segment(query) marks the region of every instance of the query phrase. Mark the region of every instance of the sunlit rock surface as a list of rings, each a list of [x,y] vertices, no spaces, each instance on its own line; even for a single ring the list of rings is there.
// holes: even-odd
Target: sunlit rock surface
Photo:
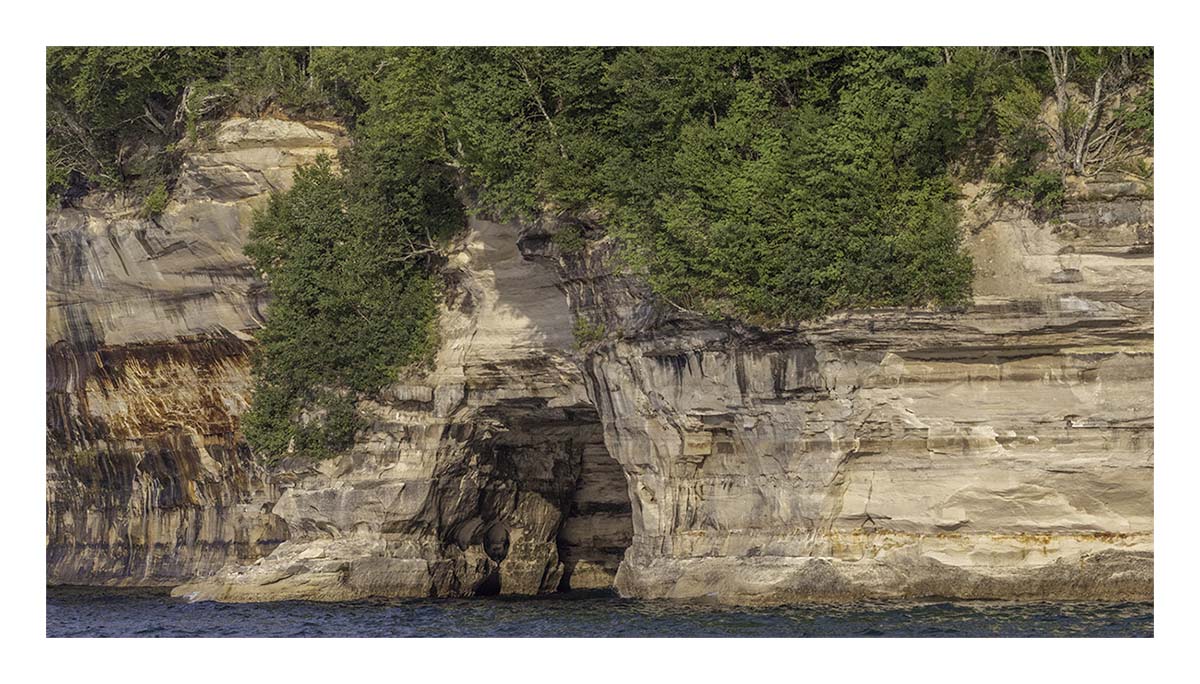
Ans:
[[[622,594],[645,597],[706,597],[738,603],[896,596],[1148,598],[1152,595],[1153,471],[1153,339],[1152,204],[1139,185],[1098,182],[1078,189],[1059,223],[1041,223],[989,206],[968,212],[968,247],[976,261],[975,304],[963,312],[873,311],[841,315],[788,330],[761,332],[704,323],[671,310],[654,312],[639,298],[595,291],[593,282],[607,283],[603,243],[566,269],[577,309],[615,333],[584,360],[590,391],[605,426],[606,445],[631,479],[635,534],[616,581]]]
[[[137,206],[105,194],[85,198],[82,207],[52,211],[47,218],[47,577],[52,583],[175,584],[192,576],[215,571],[231,560],[249,562],[267,553],[288,536],[285,524],[270,511],[280,493],[264,470],[254,462],[239,434],[238,419],[249,397],[249,332],[261,325],[264,288],[241,249],[254,211],[272,190],[288,188],[293,169],[321,154],[333,154],[344,137],[333,124],[235,119],[222,124],[214,138],[188,151],[172,201],[157,219],[141,219]]]
[[[251,334],[263,321],[267,292],[240,251],[255,207],[288,183],[295,167],[344,144],[341,130],[327,123],[234,119],[189,151],[166,212],[150,221],[112,197],[91,197],[79,208],[50,212],[47,227],[47,573],[50,583],[179,585],[176,594],[231,601],[543,593],[565,588],[616,588],[626,596],[714,599],[738,604],[897,596],[1060,598],[1149,598],[1153,574],[1153,200],[1140,183],[1113,176],[1075,185],[1060,221],[1038,221],[982,199],[964,200],[967,247],[975,258],[974,304],[964,310],[866,310],[769,332],[704,320],[654,299],[640,280],[620,273],[616,244],[585,222],[586,249],[565,254],[551,237],[559,222],[520,226],[474,219],[447,256],[438,356],[358,406],[369,421],[348,453],[326,461],[259,466],[241,439],[238,421],[249,400]],[[581,318],[592,335],[574,335]]]

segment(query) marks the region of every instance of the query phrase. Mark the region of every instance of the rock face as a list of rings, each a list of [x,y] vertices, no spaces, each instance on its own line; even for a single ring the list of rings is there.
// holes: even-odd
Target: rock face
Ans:
[[[551,238],[560,225],[517,226],[474,219],[448,256],[437,358],[358,406],[369,422],[347,454],[319,463],[285,462],[269,472],[255,463],[240,437],[237,418],[248,404],[250,333],[261,324],[266,292],[240,251],[253,208],[273,189],[286,188],[295,166],[339,147],[342,134],[329,124],[240,119],[224,123],[214,140],[190,152],[166,213],[152,222],[110,199],[48,216],[48,579],[53,582],[178,585],[175,594],[230,601],[542,593],[564,588],[616,588],[626,596],[712,599],[740,603],[903,596],[1148,599],[1153,578],[1153,201],[1139,184],[1112,177],[1077,186],[1060,222],[1040,222],[981,200],[967,207],[968,246],[976,262],[975,304],[960,311],[869,310],[769,332],[707,321],[658,303],[639,280],[613,272],[615,245],[596,238],[579,252],[563,253]],[[574,339],[577,319],[604,339]]]
[[[252,211],[272,189],[288,187],[293,169],[322,153],[333,154],[343,136],[330,124],[238,119],[224,122],[213,141],[188,153],[171,203],[158,219],[142,219],[135,208],[111,197],[90,197],[81,208],[50,212],[47,223],[47,575],[50,582],[173,585],[196,574],[213,572],[231,560],[250,562],[286,539],[286,525],[269,511],[280,493],[250,455],[239,435],[237,417],[244,410],[249,392],[248,332],[261,325],[264,289],[241,250]]]
[[[975,304],[964,312],[878,311],[836,316],[791,330],[766,332],[716,326],[675,313],[657,315],[635,288],[591,287],[606,281],[603,244],[567,269],[577,309],[615,334],[585,360],[590,391],[605,425],[605,442],[631,480],[635,535],[616,579],[621,594],[644,597],[709,598],[736,603],[907,596],[1070,598],[1149,598],[1152,594],[1153,477],[1152,205],[1137,185],[1098,181],[1077,190],[1060,223],[1039,223],[1008,212],[972,224],[968,246],[976,261]]]
[[[525,259],[518,250],[518,227],[473,220],[444,269],[450,292],[440,319],[442,344],[430,372],[409,378],[386,389],[378,402],[360,402],[359,409],[372,419],[348,454],[320,463],[286,467],[276,476],[288,485],[272,511],[286,522],[291,537],[266,558],[249,567],[230,566],[224,572],[176,588],[175,594],[232,601],[296,598],[335,600],[372,596],[447,596],[544,593],[558,589],[610,587],[632,530],[625,477],[605,449],[599,417],[588,399],[581,371],[571,358],[573,318],[553,267]]]

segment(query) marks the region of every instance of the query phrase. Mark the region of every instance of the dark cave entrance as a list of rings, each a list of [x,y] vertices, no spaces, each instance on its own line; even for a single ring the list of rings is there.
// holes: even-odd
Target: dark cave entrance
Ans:
[[[487,597],[500,595],[501,591],[501,579],[498,565],[474,590],[473,595],[477,597]]]
[[[564,511],[563,520],[557,535],[558,554],[564,568],[558,591],[611,589],[620,563],[633,537],[632,512],[627,481],[622,467],[606,448],[598,413],[590,408],[576,417],[577,432],[574,444],[578,452],[578,476]]]
[[[459,433],[462,440],[470,445],[468,459],[455,461],[453,470],[443,473],[446,496],[443,500],[443,521],[450,522],[445,539],[464,551],[474,546],[486,555],[486,573],[469,591],[476,596],[553,591],[611,589],[623,555],[632,540],[632,512],[625,473],[605,447],[599,415],[590,405],[550,409],[543,400],[537,402],[510,403],[493,409]],[[486,433],[477,429],[487,424]]]

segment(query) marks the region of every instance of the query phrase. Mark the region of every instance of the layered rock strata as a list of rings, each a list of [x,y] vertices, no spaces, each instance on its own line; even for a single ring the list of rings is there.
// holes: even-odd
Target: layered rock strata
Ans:
[[[235,119],[223,123],[212,139],[197,145],[186,155],[173,198],[161,216],[150,219],[119,198],[103,195],[86,198],[81,206],[50,212],[47,222],[47,575],[50,582],[173,585],[198,574],[213,572],[230,561],[251,562],[287,538],[287,527],[271,510],[280,493],[241,440],[237,422],[249,396],[249,332],[261,325],[264,288],[241,249],[253,211],[272,190],[288,188],[294,167],[335,151],[344,137],[334,124]]]
[[[563,269],[577,312],[612,333],[584,359],[590,394],[604,423],[606,444],[631,481],[635,535],[616,579],[621,594],[640,597],[707,598],[736,603],[773,603],[799,600],[926,596],[1104,599],[1151,598],[1153,569],[1153,341],[1152,202],[1139,183],[1103,179],[1076,188],[1059,222],[1042,222],[980,201],[987,219],[968,211],[969,247],[977,266],[974,305],[956,312],[879,310],[840,315],[807,325],[768,332],[711,324],[670,307],[655,307],[632,285],[617,286],[608,268],[611,246],[602,241]]]
[[[564,254],[552,238],[560,222],[523,227],[474,219],[448,255],[438,357],[358,407],[369,423],[346,454],[320,463],[286,462],[269,471],[256,463],[241,440],[237,420],[249,400],[250,333],[262,323],[266,292],[240,251],[254,209],[272,189],[286,188],[294,166],[338,149],[342,134],[331,125],[262,119],[225,122],[214,139],[190,151],[166,212],[153,221],[109,198],[50,214],[47,233],[48,579],[53,582],[178,585],[176,594],[229,601],[540,593],[615,586],[626,596],[756,603],[890,597],[1149,598],[1153,574],[1153,212],[1148,190],[1117,176],[1076,185],[1059,220],[1040,221],[981,199],[966,207],[967,247],[975,258],[974,304],[959,310],[867,310],[769,331],[705,320],[655,299],[640,280],[620,273],[616,244],[585,222],[574,225],[590,240],[583,250]]]

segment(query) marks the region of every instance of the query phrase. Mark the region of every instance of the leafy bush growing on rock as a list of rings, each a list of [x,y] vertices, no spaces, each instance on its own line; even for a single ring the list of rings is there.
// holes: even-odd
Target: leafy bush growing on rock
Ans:
[[[582,231],[578,226],[568,225],[555,232],[551,239],[552,243],[558,247],[560,251],[566,254],[575,254],[584,250],[587,243]]]
[[[160,182],[154,188],[144,199],[141,212],[144,217],[149,218],[155,218],[162,214],[169,200],[169,196],[165,182]]]
[[[603,321],[592,322],[585,317],[581,316],[575,320],[573,331],[577,348],[583,349],[604,339],[607,333],[606,325]]]
[[[275,195],[256,217],[246,250],[273,292],[266,325],[259,333],[254,369],[256,387],[251,407],[244,419],[246,437],[257,454],[271,461],[289,453],[321,458],[349,446],[359,424],[353,408],[353,396],[373,393],[395,377],[399,369],[425,359],[433,348],[438,287],[427,263],[436,251],[432,244],[417,250],[414,241],[427,239],[426,229],[442,236],[462,224],[457,212],[437,213],[449,201],[418,201],[405,206],[422,187],[431,194],[454,192],[445,179],[418,178],[422,172],[406,169],[415,176],[399,184],[399,198],[374,186],[406,171],[377,165],[366,153],[351,157],[341,176],[327,157],[297,171],[291,191]]]

